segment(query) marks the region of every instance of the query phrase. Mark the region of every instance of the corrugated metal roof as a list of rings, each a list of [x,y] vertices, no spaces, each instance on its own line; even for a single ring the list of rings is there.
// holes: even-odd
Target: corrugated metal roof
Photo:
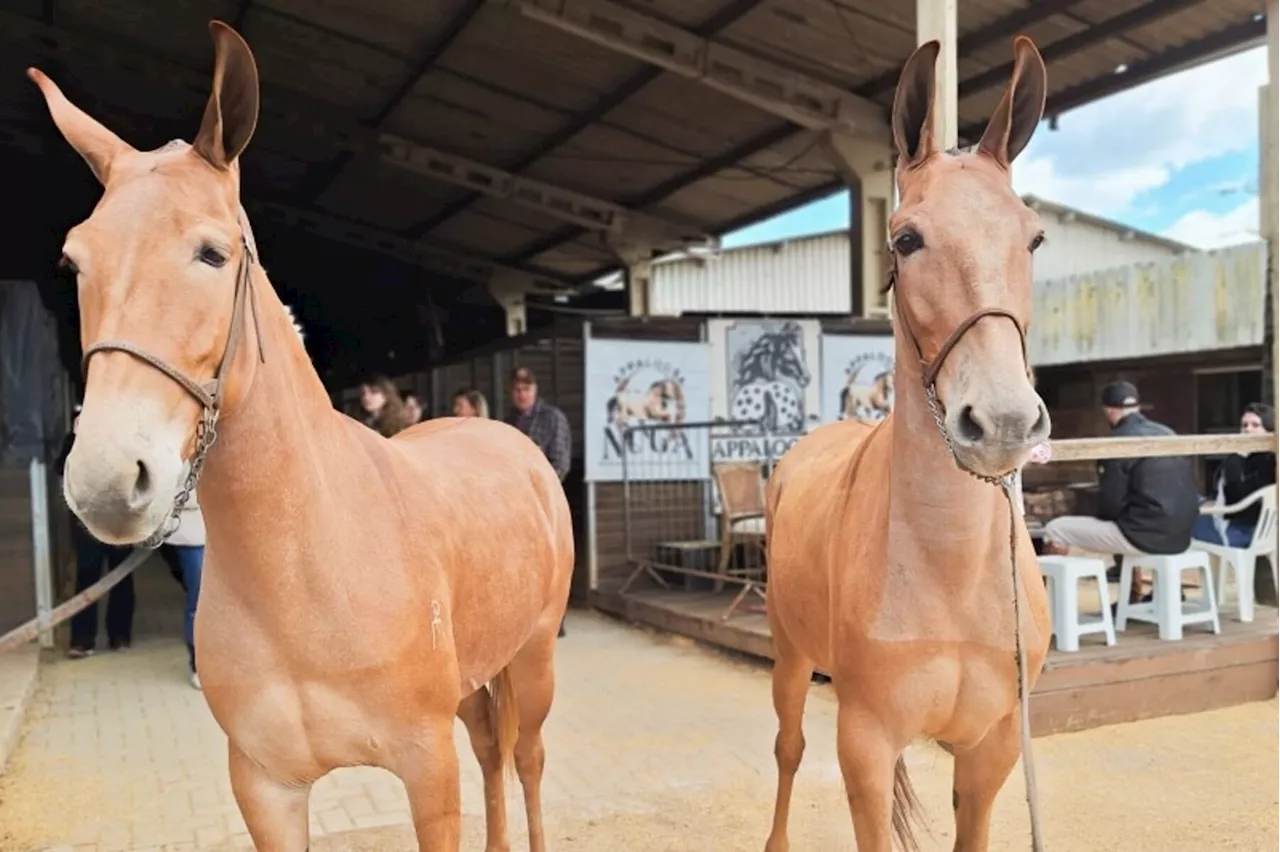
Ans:
[[[511,4],[469,0],[387,0],[373,5],[354,0],[60,0],[55,4],[18,0],[0,13],[0,104],[0,142],[62,145],[23,70],[30,63],[48,68],[76,100],[133,144],[150,147],[195,132],[209,86],[210,48],[205,24],[213,15],[234,23],[259,57],[265,111],[242,169],[246,197],[336,219],[338,230],[378,252],[400,240],[460,252],[561,279],[588,281],[619,264],[599,233],[508,197],[493,197],[389,162],[376,143],[380,134],[395,134],[413,143],[706,232],[723,233],[838,189],[842,182],[815,142],[816,134],[690,79],[523,16]],[[964,0],[959,7],[962,136],[979,132],[1007,80],[1011,37],[1022,31],[1035,37],[1049,65],[1049,113],[1062,112],[1199,59],[1258,42],[1266,31],[1258,0]],[[900,67],[915,46],[914,3],[869,0],[619,0],[627,8],[852,92],[887,111]],[[452,303],[451,293],[469,285],[444,275],[430,279],[437,309],[459,308],[450,329],[496,325]],[[309,220],[294,216],[279,227],[305,233]],[[348,298],[349,280],[332,284],[331,299]],[[44,185],[44,194],[61,198],[60,188]]]

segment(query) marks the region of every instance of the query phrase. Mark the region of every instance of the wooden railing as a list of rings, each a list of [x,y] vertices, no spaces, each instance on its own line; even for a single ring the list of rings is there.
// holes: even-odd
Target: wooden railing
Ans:
[[[1277,452],[1277,435],[1262,433],[1258,434],[1213,434],[1148,437],[1109,437],[1055,440],[1051,442],[1052,456],[1049,463],[1058,462],[1163,456],[1198,456],[1234,453]]]

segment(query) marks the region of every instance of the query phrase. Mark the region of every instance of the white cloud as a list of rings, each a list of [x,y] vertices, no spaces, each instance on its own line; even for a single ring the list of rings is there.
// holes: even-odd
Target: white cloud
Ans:
[[[1123,213],[1137,196],[1166,184],[1174,172],[1191,164],[1247,149],[1256,142],[1258,88],[1267,79],[1266,48],[1257,48],[1149,83],[1061,116],[1057,132],[1042,126],[1014,168],[1014,183],[1020,193],[1031,193],[1100,215],[1114,217]]]
[[[1183,215],[1164,231],[1164,236],[1207,250],[1219,248],[1259,239],[1259,199],[1255,196],[1233,209],[1219,215],[1203,210],[1193,210]]]

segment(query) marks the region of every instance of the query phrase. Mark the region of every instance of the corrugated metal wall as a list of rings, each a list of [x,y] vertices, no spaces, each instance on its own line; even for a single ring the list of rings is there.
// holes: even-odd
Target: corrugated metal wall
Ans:
[[[686,258],[653,266],[651,311],[656,315],[741,313],[750,314],[848,314],[852,310],[850,241],[844,231],[807,238],[736,249],[703,258]],[[1048,241],[1036,254],[1035,271],[1037,282],[1136,264],[1166,261],[1178,253],[1173,246],[1138,238],[1126,238],[1119,232],[1082,220],[1065,220],[1052,212],[1042,216]]]
[[[850,265],[850,243],[847,233],[838,233],[732,250],[706,258],[692,258],[653,265],[651,313],[661,316],[678,316],[682,314],[732,313],[785,314],[848,314],[852,309]]]

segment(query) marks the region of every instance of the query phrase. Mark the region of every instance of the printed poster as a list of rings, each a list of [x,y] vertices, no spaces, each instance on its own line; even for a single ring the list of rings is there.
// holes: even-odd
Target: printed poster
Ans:
[[[892,335],[846,335],[828,334],[822,336],[822,422],[853,419],[874,423],[884,419],[892,409],[894,400],[894,340]]]
[[[710,348],[706,343],[602,339],[588,338],[585,348],[584,429],[585,480],[600,482],[624,481],[635,481],[703,480],[709,477],[708,432],[707,427],[681,428],[684,423],[707,423],[711,418],[710,371]]]
[[[820,324],[818,320],[762,319],[709,319],[707,327],[711,353],[712,419],[741,424],[719,428],[712,433],[710,450],[712,462],[743,461],[775,461],[820,419],[821,404],[818,378],[820,359]]]

